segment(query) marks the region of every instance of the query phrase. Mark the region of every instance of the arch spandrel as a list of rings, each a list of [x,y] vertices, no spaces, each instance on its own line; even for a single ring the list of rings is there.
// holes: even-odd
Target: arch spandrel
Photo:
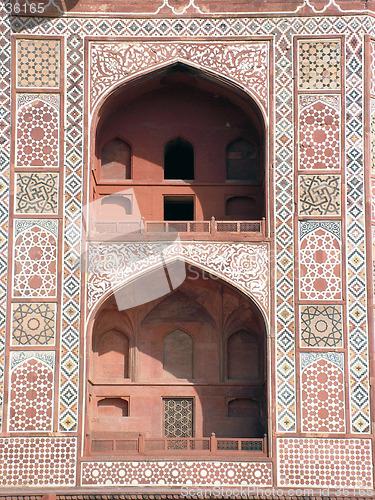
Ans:
[[[133,243],[91,244],[88,249],[87,312],[88,319],[94,310],[112,293],[138,278],[159,267],[177,261],[181,261],[194,266],[230,284],[253,300],[267,319],[269,315],[269,244],[227,243],[193,243],[187,242],[169,244],[163,243]]]
[[[235,84],[252,98],[262,111],[264,117],[268,116],[269,100],[269,83],[268,79],[269,51],[269,41],[247,42],[148,42],[137,43],[121,42],[95,42],[89,43],[90,61],[89,83],[90,89],[89,94],[90,102],[89,107],[91,115],[100,108],[114,90],[124,84],[145,74],[179,63],[188,67],[197,69],[221,79],[231,85]]]

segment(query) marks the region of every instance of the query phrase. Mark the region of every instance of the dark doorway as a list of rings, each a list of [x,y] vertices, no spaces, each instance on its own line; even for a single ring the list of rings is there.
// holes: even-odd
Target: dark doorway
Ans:
[[[164,196],[164,221],[183,221],[187,220],[190,221],[194,220],[194,196]]]
[[[168,142],[165,147],[164,154],[164,179],[194,180],[194,150],[192,145],[190,142],[178,137]]]

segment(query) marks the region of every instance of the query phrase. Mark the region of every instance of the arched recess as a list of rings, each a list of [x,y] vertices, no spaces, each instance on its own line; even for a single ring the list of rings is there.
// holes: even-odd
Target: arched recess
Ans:
[[[176,437],[181,431],[177,417],[162,413],[173,407],[182,408],[191,415],[186,416],[191,425],[191,436],[184,433],[185,437],[209,437],[213,431],[218,438],[254,438],[262,437],[267,428],[267,417],[266,364],[263,359],[258,362],[258,375],[256,379],[245,376],[235,379],[229,379],[226,374],[226,356],[225,351],[228,339],[239,330],[257,332],[260,348],[257,354],[266,357],[266,326],[259,308],[247,297],[233,286],[196,267],[186,266],[186,278],[178,288],[148,302],[118,313],[126,316],[134,351],[131,357],[133,365],[130,378],[121,382],[118,378],[113,385],[107,384],[105,389],[91,388],[91,397],[122,398],[129,402],[129,417],[116,419],[116,426],[111,427],[92,418],[93,410],[88,409],[88,433],[92,442],[104,439],[129,439],[142,433],[147,438],[171,438],[171,427],[176,426]],[[247,414],[236,419],[227,405],[234,399],[251,399],[259,410],[259,415]],[[115,309],[115,294],[101,304],[101,309]],[[190,361],[180,368],[179,363],[187,353]],[[181,343],[181,339],[187,342],[184,348],[174,348]],[[248,426],[252,418],[256,424]],[[162,426],[168,419],[168,427]],[[110,317],[106,316],[106,327]]]
[[[194,348],[193,339],[190,334],[181,329],[176,328],[163,337],[163,370],[165,378],[188,379],[193,379],[193,370]]]
[[[167,142],[164,147],[164,179],[194,180],[194,149],[191,142],[181,137],[176,137]]]
[[[240,138],[229,143],[226,149],[226,176],[227,180],[240,180],[257,182],[259,174],[258,155],[258,147],[253,143],[244,139]]]
[[[256,108],[260,118],[264,126],[268,121],[267,111],[264,104],[259,98],[257,91],[250,87],[246,87],[239,82],[229,78],[222,72],[215,71],[207,67],[196,65],[192,66],[191,61],[178,58],[166,62],[149,68],[141,73],[131,74],[126,75],[114,84],[107,87],[100,97],[95,103],[91,110],[91,124],[93,127],[92,131],[95,133],[96,128],[100,119],[105,116],[107,104],[109,100],[115,100],[117,103],[123,92],[128,92],[133,96],[139,96],[137,89],[139,82],[143,80],[157,80],[158,78],[166,76],[176,71],[183,71],[193,76],[198,74],[208,81],[214,81],[223,87],[227,87],[229,91],[245,101],[250,101],[254,103],[253,108]]]
[[[226,350],[227,356],[227,362],[226,366],[227,372],[227,378],[231,380],[257,380],[261,375],[261,366],[263,357],[262,352],[263,345],[262,339],[258,338],[256,333],[241,329],[231,334],[227,340]]]
[[[101,147],[100,158],[99,182],[119,181],[131,178],[131,148],[128,143],[117,137],[108,141]]]
[[[142,216],[147,221],[179,220],[165,210],[164,200],[167,195],[172,203],[185,202],[189,196],[189,208],[181,220],[227,220],[225,200],[231,196],[250,197],[256,199],[256,210],[251,209],[245,220],[259,220],[267,214],[267,148],[265,119],[261,108],[253,97],[238,85],[219,75],[178,62],[157,69],[119,86],[108,98],[94,114],[92,132],[90,199],[94,200],[132,186]],[[102,149],[114,137],[127,137],[132,146],[131,156],[132,172],[131,178],[106,182],[105,189],[98,181],[96,173],[100,168],[100,157]],[[252,159],[247,162],[249,175],[245,165],[243,174],[228,180],[226,170],[227,145],[238,140],[238,136],[247,144],[256,144],[256,173],[253,172]],[[233,220],[241,220],[239,215]]]
[[[128,378],[129,374],[129,340],[126,334],[116,328],[114,328],[109,325],[108,330],[102,333],[96,332],[93,338],[93,349],[95,357],[95,361],[94,365],[95,375],[100,379],[110,381],[110,380]]]

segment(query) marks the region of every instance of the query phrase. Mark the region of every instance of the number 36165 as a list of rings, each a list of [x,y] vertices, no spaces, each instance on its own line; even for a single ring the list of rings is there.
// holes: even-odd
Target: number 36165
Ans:
[[[45,9],[45,3],[40,2],[36,3],[27,2],[20,4],[22,3],[12,1],[5,4],[6,9],[9,14],[33,14],[37,13],[42,14]]]

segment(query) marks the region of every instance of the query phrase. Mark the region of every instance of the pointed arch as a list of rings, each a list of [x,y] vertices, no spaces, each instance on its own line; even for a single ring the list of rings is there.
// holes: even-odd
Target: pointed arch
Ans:
[[[101,182],[113,180],[118,181],[129,179],[131,178],[131,148],[128,142],[118,137],[114,137],[102,145],[100,149],[100,158],[99,181]]]
[[[168,141],[164,147],[164,179],[173,179],[194,180],[194,148],[191,142],[179,136]]]
[[[241,267],[233,269],[233,273],[229,273],[225,274],[222,267],[215,266],[211,258],[209,261],[198,260],[199,254],[187,255],[185,253],[175,251],[171,248],[169,252],[163,252],[163,263],[168,266],[181,262],[195,267],[199,270],[207,273],[227,283],[250,299],[260,311],[265,325],[267,325],[269,320],[269,301],[268,274],[264,275],[265,281],[263,282],[261,262],[267,261],[267,255],[259,256],[256,275],[257,281],[251,282],[241,282],[238,278],[243,272]],[[105,286],[102,273],[100,279],[101,281],[100,288],[103,294],[90,304],[87,319],[88,324],[103,304],[111,295],[115,294],[126,286],[135,283],[138,279],[146,276],[147,274],[161,268],[161,263],[157,258],[151,261],[145,260],[141,270],[132,269],[132,273],[117,280],[111,275],[111,286]],[[255,249],[257,253],[261,247],[258,244]],[[246,274],[249,275],[248,265]],[[208,252],[201,255],[208,256]],[[97,290],[96,284],[94,289]]]
[[[184,330],[180,328],[176,328],[173,330],[168,332],[163,339],[163,367],[164,377],[170,379],[193,379],[194,342],[192,336]]]
[[[224,70],[221,74],[211,68],[200,66],[182,58],[175,58],[159,64],[152,65],[145,70],[124,75],[121,79],[110,85],[106,89],[95,102],[91,111],[91,123],[94,131],[98,125],[98,121],[105,117],[105,110],[109,101],[117,101],[119,97],[125,92],[132,96],[139,94],[134,88],[141,86],[141,82],[148,82],[162,77],[174,71],[180,70],[193,76],[197,76],[209,82],[213,82],[223,88],[227,88],[230,93],[238,96],[241,100],[249,102],[253,111],[262,123],[263,130],[265,130],[268,119],[268,114],[255,89],[250,88],[224,74]]]
[[[109,327],[103,332],[99,331],[95,331],[92,340],[93,346],[93,351],[95,355],[94,370],[95,374],[99,379],[106,380],[121,379],[128,378],[129,374],[129,339],[126,333],[115,327]]]

